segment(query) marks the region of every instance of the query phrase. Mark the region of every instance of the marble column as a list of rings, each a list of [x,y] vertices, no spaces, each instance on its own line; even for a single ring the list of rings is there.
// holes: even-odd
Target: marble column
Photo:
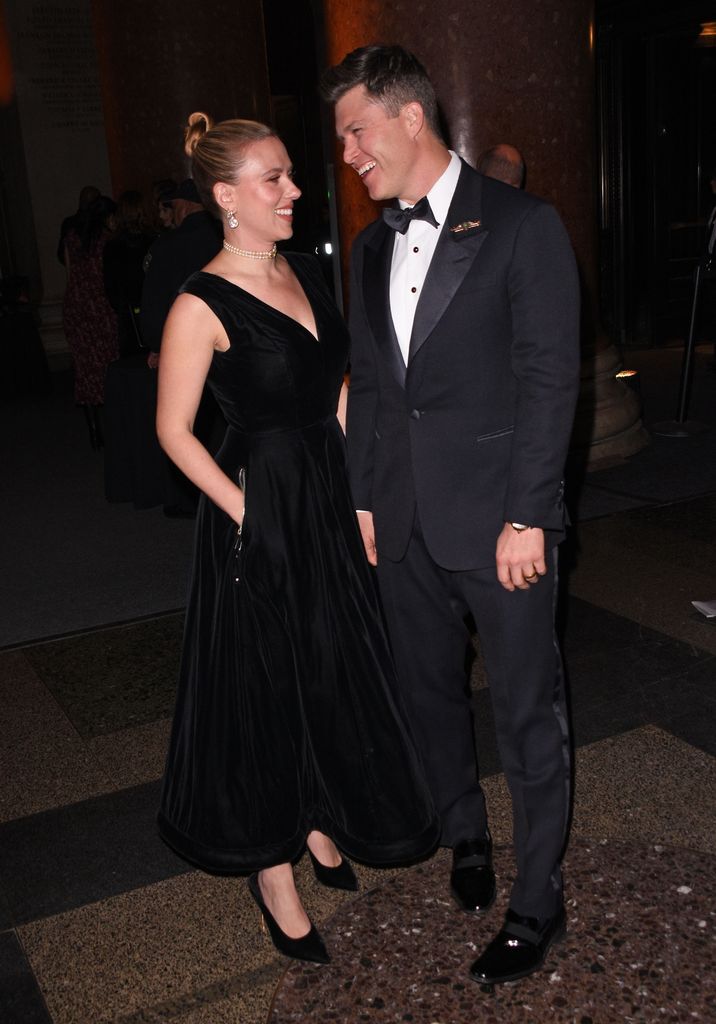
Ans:
[[[572,446],[590,462],[632,454],[648,442],[635,394],[615,376],[620,366],[619,354],[599,329],[596,301],[597,289],[593,19],[592,0],[420,0],[394,0],[389,7],[378,0],[323,0],[328,62],[337,63],[348,51],[374,41],[400,43],[418,55],[435,84],[451,146],[471,164],[484,149],[504,141],[519,147],[527,162],[527,189],[553,202],[566,224],[576,253],[583,284],[582,387]],[[356,233],[377,213],[354,172],[345,169],[337,152],[336,173],[343,259]]]
[[[115,193],[133,187],[147,193],[152,182],[169,176],[179,180],[189,174],[189,161],[184,157],[182,129],[190,112],[201,109],[216,120],[232,117],[269,120],[271,107],[261,0],[242,0],[240,6],[230,0],[215,0],[203,8],[193,0],[124,0],[120,3],[92,0],[112,183]]]

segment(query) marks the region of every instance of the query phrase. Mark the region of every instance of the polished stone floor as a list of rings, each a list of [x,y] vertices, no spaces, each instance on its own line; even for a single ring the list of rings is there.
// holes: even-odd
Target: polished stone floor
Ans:
[[[291,967],[276,994],[269,1020],[275,1024],[346,1022],[424,1021],[442,1024],[466,1024],[471,1021],[506,1022],[535,1022],[712,1021],[716,1012],[716,978],[711,967],[713,952],[713,911],[716,882],[712,855],[651,844],[604,840],[582,841],[573,838],[564,863],[570,887],[566,905],[567,939],[552,947],[543,971],[515,985],[479,988],[469,980],[469,968],[479,949],[479,930],[470,916],[458,913],[444,893],[444,863],[436,859],[342,906],[324,930],[334,958],[329,970],[304,965]],[[491,919],[499,919],[506,910],[512,865],[503,848],[496,850],[495,864],[501,883]],[[680,881],[664,888],[664,877]],[[435,941],[438,932],[450,941]]]
[[[569,934],[539,975],[489,995],[466,975],[471,960],[499,925],[511,871],[509,802],[492,733],[489,697],[478,658],[473,676],[477,742],[497,852],[501,901],[484,919],[462,916],[447,897],[448,858],[443,850],[418,867],[383,872],[359,866],[361,893],[354,898],[319,889],[304,859],[297,868],[300,892],[335,954],[329,968],[286,964],[259,930],[258,914],[241,880],[211,877],[190,869],[157,840],[154,822],[181,636],[181,614],[175,612],[0,650],[0,1016],[1,1024],[85,1024],[176,1021],[180,1024],[283,1024],[301,1022],[455,1024],[489,1021],[639,1022],[716,1020],[713,978],[716,805],[716,622],[697,615],[690,601],[716,599],[716,491],[713,431],[710,440],[656,443],[629,462],[590,474],[581,496],[579,522],[563,558],[565,591],[560,622],[570,683],[576,759],[574,820],[566,867]]]

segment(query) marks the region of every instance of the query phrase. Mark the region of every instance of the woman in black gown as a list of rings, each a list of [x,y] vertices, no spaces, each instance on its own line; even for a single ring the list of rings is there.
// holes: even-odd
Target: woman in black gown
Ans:
[[[291,865],[307,847],[319,882],[336,887],[356,889],[355,874],[338,851],[375,864],[404,862],[427,854],[437,842],[439,825],[395,695],[394,673],[345,474],[343,434],[335,414],[348,353],[348,334],[312,256],[276,253],[275,241],[291,238],[293,204],[300,196],[284,146],[269,127],[248,121],[225,121],[211,129],[206,115],[194,114],[186,132],[195,181],[205,205],[223,219],[225,239],[221,253],[184,283],[165,326],[159,372],[158,435],[167,453],[202,492],[177,700],[159,816],[160,835],[183,857],[206,870],[228,874],[253,872],[248,883],[278,949],[292,956],[325,962],[327,953],[296,892]],[[192,433],[193,419],[206,381],[229,423],[224,442],[214,459]]]

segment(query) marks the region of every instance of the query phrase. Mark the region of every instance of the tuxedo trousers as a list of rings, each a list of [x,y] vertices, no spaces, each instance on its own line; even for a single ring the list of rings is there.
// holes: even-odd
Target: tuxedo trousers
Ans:
[[[465,620],[470,613],[476,625],[487,673],[500,757],[512,799],[514,849],[517,871],[509,905],[519,914],[544,918],[554,914],[562,900],[561,859],[566,841],[571,799],[571,753],[563,666],[554,627],[557,590],[557,550],[548,553],[548,573],[527,590],[506,591],[497,579],[495,566],[465,571],[449,571],[436,564],[425,545],[417,518],[407,550],[400,562],[381,556],[378,536],[378,580],[405,706],[442,825],[442,845],[452,847],[462,839],[484,837],[488,828],[484,796],[480,786],[474,738],[472,706],[466,667],[469,636]]]

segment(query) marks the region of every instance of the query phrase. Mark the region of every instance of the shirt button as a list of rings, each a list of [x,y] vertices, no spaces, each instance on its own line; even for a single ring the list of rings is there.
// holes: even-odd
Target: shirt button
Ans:
[[[419,420],[421,417],[421,413],[418,409],[413,409],[410,413],[410,417],[415,420]]]
[[[413,252],[416,253],[420,252],[419,251],[419,247],[418,246],[414,246],[413,248]]]
[[[416,293],[417,289],[414,285],[412,288],[411,286],[411,293]]]

